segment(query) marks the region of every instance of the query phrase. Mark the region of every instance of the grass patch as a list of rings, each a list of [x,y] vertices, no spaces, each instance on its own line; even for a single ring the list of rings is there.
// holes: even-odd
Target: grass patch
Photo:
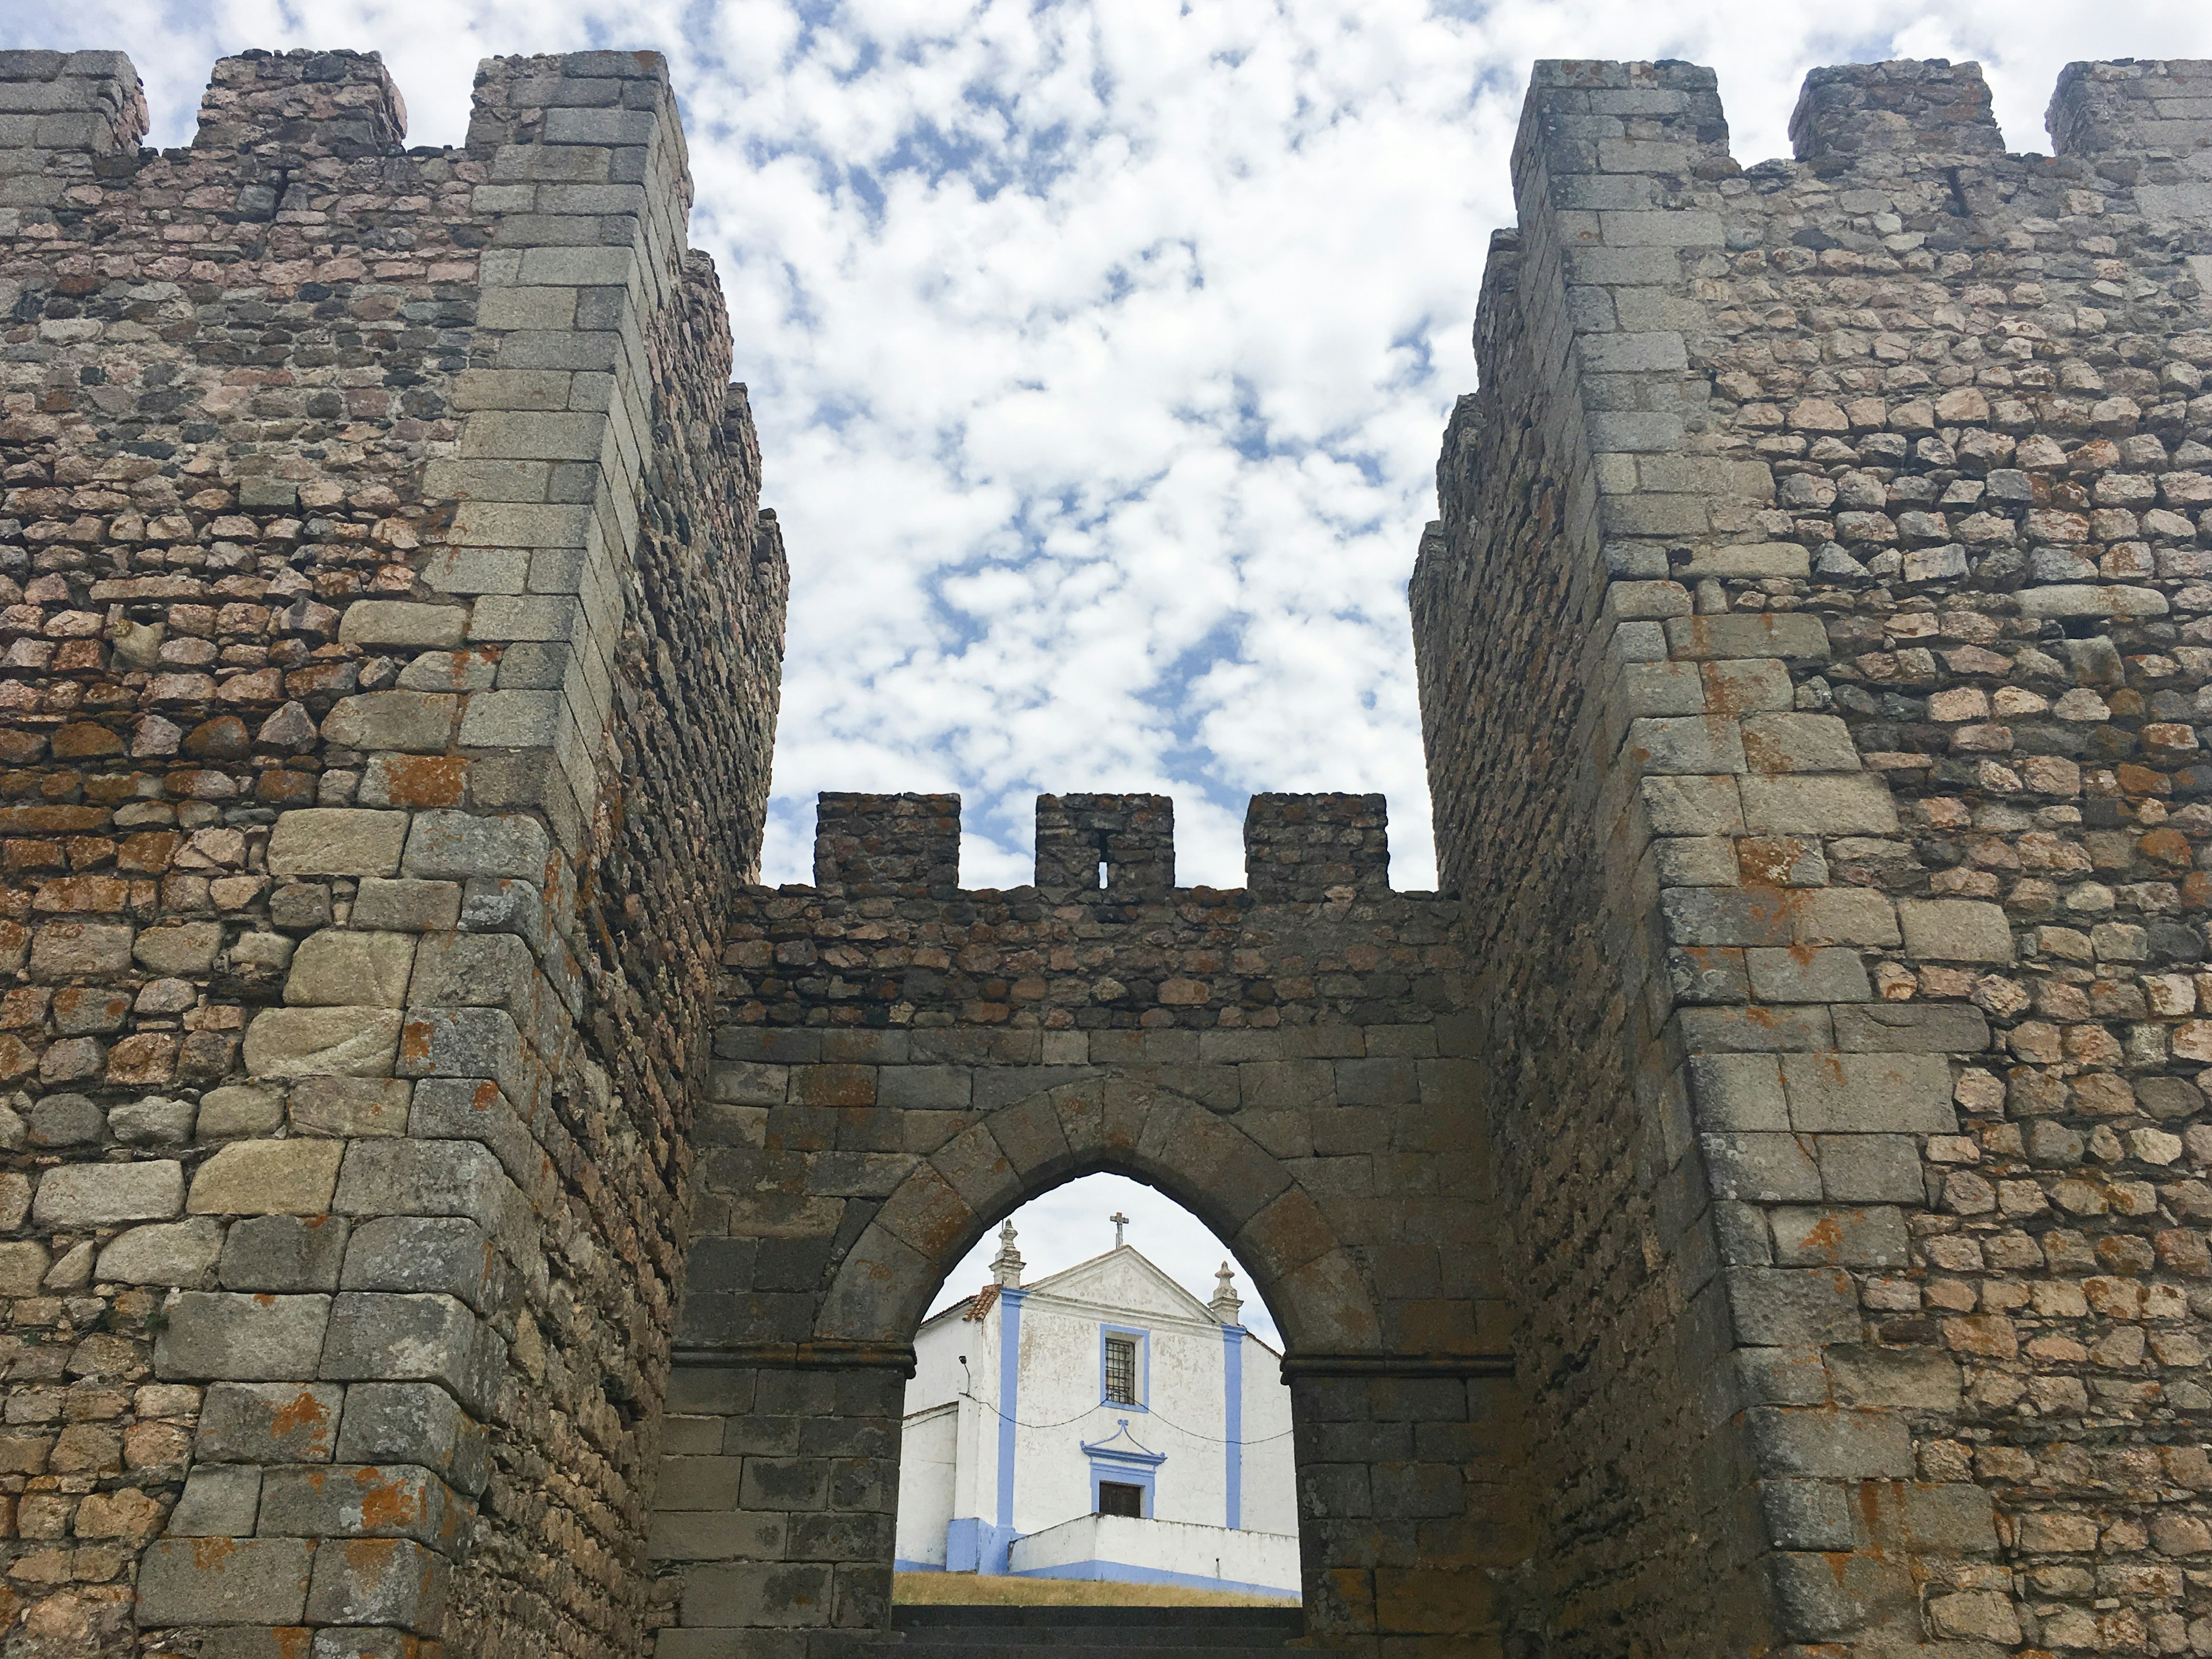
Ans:
[[[1225,1606],[1279,1607],[1297,1605],[1298,1596],[1273,1597],[1233,1592],[1109,1581],[1091,1581],[939,1572],[902,1572],[894,1574],[894,1603],[922,1605],[961,1604],[1040,1606]]]

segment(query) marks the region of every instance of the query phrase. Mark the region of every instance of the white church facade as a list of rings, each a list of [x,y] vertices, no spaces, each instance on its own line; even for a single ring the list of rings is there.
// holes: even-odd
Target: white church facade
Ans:
[[[1296,1597],[1299,1586],[1291,1404],[1276,1352],[1239,1323],[1240,1302],[1225,1264],[1213,1302],[1203,1304],[1118,1235],[1115,1249],[1024,1288],[1012,1223],[1002,1229],[992,1285],[927,1320],[915,1337],[917,1370],[907,1389],[896,1538],[897,1569],[1152,1583]]]

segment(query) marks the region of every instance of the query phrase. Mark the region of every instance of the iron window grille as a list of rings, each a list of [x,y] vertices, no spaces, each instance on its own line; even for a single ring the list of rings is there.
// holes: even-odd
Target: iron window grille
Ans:
[[[1133,1405],[1137,1403],[1135,1377],[1136,1344],[1133,1338],[1108,1337],[1105,1341],[1105,1396],[1109,1403]]]

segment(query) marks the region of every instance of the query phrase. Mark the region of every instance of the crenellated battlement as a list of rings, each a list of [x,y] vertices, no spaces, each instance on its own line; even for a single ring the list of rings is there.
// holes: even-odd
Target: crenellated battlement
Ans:
[[[1176,886],[1172,799],[1158,794],[1091,794],[1038,797],[1036,806],[1036,884],[1042,892],[1099,893],[1114,897],[1155,897],[1165,895]]]
[[[2140,151],[2148,158],[2178,159],[2212,148],[2212,60],[2119,60],[2112,62],[2069,64],[2061,73],[2045,118],[2057,155],[2066,155]]]
[[[1316,793],[1261,793],[1251,798],[1244,828],[1248,884],[1255,899],[1311,903],[1389,892],[1387,805],[1382,794]]]
[[[298,50],[283,52],[251,51],[218,62],[203,95],[192,149],[206,153],[233,153],[278,167],[328,155],[343,161],[396,153],[404,146],[407,116],[401,95],[376,52]]]
[[[510,243],[549,227],[510,218],[538,192],[554,199],[550,212],[568,216],[596,188],[601,211],[617,216],[637,208],[606,186],[644,187],[669,199],[671,217],[688,213],[692,192],[685,148],[660,53],[612,51],[485,58],[477,69],[464,145],[408,149],[405,100],[376,52],[248,51],[216,63],[199,104],[198,130],[186,149],[161,155],[139,149],[149,117],[136,70],[122,52],[0,51],[0,208],[66,209],[70,179],[98,176],[167,194],[235,177],[240,193],[226,209],[233,222],[271,222],[282,210],[267,183],[345,179],[357,214],[374,216],[378,196],[440,194],[455,164],[481,163],[492,169],[483,204],[504,215]],[[193,199],[187,217],[206,211],[207,204]]]
[[[1788,128],[1796,159],[1808,162],[1832,157],[1851,159],[1879,152],[1911,151],[1923,157],[1986,155],[2002,153],[2005,146],[1979,65],[1937,60],[1905,60],[1818,68],[1808,75]]]
[[[815,884],[823,893],[856,899],[877,897],[948,898],[957,895],[961,803],[958,794],[866,794],[825,792],[818,796],[814,860]]]
[[[95,161],[119,156],[133,160],[149,124],[149,112],[137,71],[125,53],[94,50],[74,52],[20,50],[0,52],[0,212],[52,207],[74,185],[93,178]]]
[[[1247,889],[1262,902],[1316,903],[1389,896],[1386,799],[1382,795],[1262,793],[1252,796],[1245,823]],[[828,897],[957,897],[961,800],[957,794],[858,794],[824,793],[818,797],[814,884]],[[1172,799],[1158,794],[1042,794],[1036,799],[1036,888],[1054,902],[1091,897],[1109,903],[1168,898],[1175,890]]]

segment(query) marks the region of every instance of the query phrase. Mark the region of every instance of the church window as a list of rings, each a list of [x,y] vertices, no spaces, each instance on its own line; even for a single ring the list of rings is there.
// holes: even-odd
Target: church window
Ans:
[[[1104,1343],[1105,1398],[1109,1403],[1136,1405],[1136,1341],[1133,1337],[1109,1336]],[[1102,1510],[1101,1513],[1121,1513],[1113,1510]]]
[[[1143,1519],[1143,1488],[1137,1485],[1101,1480],[1097,1485],[1097,1513],[1103,1516],[1117,1516]]]

